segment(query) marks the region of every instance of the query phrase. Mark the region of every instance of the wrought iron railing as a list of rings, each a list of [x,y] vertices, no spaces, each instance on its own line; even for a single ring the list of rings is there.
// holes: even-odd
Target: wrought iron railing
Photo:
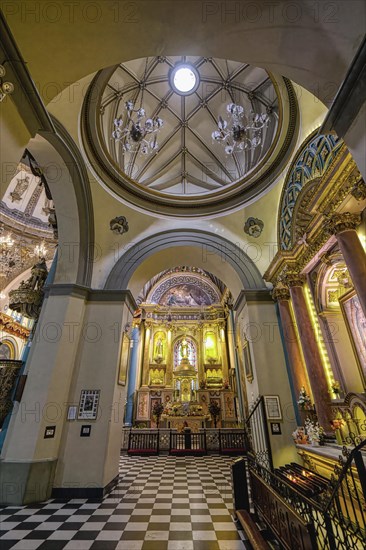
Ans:
[[[218,434],[219,440],[219,450],[220,454],[244,454],[246,451],[246,440],[244,431],[236,432],[228,431],[222,432],[220,429]]]
[[[325,503],[325,512],[331,517],[334,527],[336,538],[339,539],[343,532],[347,532],[348,537],[351,541],[363,541],[364,549],[366,546],[366,468],[365,466],[366,456],[364,452],[366,449],[366,439],[365,439],[350,451],[344,446],[338,465],[336,465],[334,474],[331,478],[327,494],[328,499]],[[360,548],[354,544],[349,548]]]
[[[337,441],[340,445],[351,445],[355,446],[362,442],[366,437],[366,399],[365,394],[351,393],[348,393],[344,399],[339,399],[332,401],[331,405],[334,417],[333,424]]]
[[[159,431],[151,431],[147,433],[135,432],[131,430],[129,434],[128,449],[129,454],[159,454]]]
[[[185,434],[179,433],[174,430],[165,428],[157,430],[149,429],[134,429],[130,428],[123,430],[122,439],[122,450],[133,454],[137,454],[139,450],[143,454],[153,450],[156,454],[162,452],[169,453],[172,448],[183,450],[183,445],[185,442]],[[194,450],[197,446],[207,452],[234,455],[243,455],[246,451],[245,443],[246,439],[243,429],[202,429],[196,434],[191,432],[191,439]]]
[[[169,454],[196,454],[198,453],[203,454],[207,454],[206,435],[205,431],[202,433],[193,433],[187,430],[185,433],[178,433],[170,432],[170,445]]]
[[[349,550],[364,549],[366,545],[366,526],[365,522],[366,512],[366,480],[365,459],[363,451],[366,446],[366,441],[364,441],[351,451],[344,448],[345,461],[341,457],[333,476],[324,492],[311,497],[307,495],[291,481],[265,467],[252,456],[248,455],[248,463],[251,497],[254,505],[270,528],[275,524],[275,534],[285,548],[310,548],[324,550]],[[282,513],[282,520],[276,511],[281,502],[286,503],[291,511],[296,513],[299,520],[285,525],[286,519]],[[301,520],[311,546],[304,546],[299,533]]]
[[[256,461],[271,470],[273,470],[273,463],[266,413],[264,400],[263,396],[259,396],[257,400],[254,404],[248,417],[244,422],[244,426],[246,437],[246,448],[248,449],[248,453],[254,457]]]

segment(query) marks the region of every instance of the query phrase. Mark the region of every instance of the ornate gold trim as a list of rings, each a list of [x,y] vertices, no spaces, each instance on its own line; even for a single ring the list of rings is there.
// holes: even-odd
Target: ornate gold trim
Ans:
[[[3,313],[0,313],[0,330],[10,335],[18,337],[25,340],[29,337],[30,330],[24,327],[17,322],[13,320],[13,318]]]

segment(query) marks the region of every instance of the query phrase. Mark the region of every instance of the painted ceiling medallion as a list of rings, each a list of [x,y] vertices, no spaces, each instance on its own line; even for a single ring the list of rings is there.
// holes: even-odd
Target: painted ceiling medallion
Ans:
[[[121,235],[129,231],[129,226],[126,217],[122,216],[117,216],[119,217],[116,217],[110,221],[110,228],[113,233]]]
[[[245,223],[244,228],[244,232],[250,236],[256,238],[258,238],[261,234],[264,227],[264,222],[261,220],[257,218],[249,217]]]

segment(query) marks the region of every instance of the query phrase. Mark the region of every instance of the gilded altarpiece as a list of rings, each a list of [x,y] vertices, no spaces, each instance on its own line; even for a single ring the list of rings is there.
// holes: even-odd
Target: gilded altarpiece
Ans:
[[[145,337],[143,347],[141,385],[138,391],[136,422],[147,421],[152,428],[155,424],[151,414],[154,399],[159,399],[164,406],[164,410],[160,425],[181,428],[185,422],[193,429],[210,426],[212,420],[208,411],[211,397],[215,397],[220,404],[222,421],[233,425],[236,419],[235,396],[229,384],[229,368],[227,348],[227,318],[228,310],[219,290],[205,274],[194,272],[172,274],[161,280],[151,289],[145,301],[141,303],[143,331]]]

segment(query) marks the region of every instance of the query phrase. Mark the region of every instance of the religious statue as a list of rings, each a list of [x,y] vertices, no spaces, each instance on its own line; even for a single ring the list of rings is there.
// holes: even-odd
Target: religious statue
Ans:
[[[184,359],[188,358],[188,342],[184,339],[181,344],[180,352],[182,359]]]
[[[156,342],[155,352],[156,356],[163,356],[163,343],[161,338],[159,337]]]
[[[39,261],[32,267],[30,277],[27,281],[22,280],[18,288],[14,289],[9,292],[9,305],[11,309],[27,317],[35,319],[39,316],[43,298],[43,288],[47,278],[48,272],[47,266],[44,258],[39,258]]]
[[[45,258],[39,258],[39,262],[34,265],[31,270],[31,275],[27,282],[28,288],[39,290],[42,289],[46,280],[48,273],[47,264],[46,266]]]

